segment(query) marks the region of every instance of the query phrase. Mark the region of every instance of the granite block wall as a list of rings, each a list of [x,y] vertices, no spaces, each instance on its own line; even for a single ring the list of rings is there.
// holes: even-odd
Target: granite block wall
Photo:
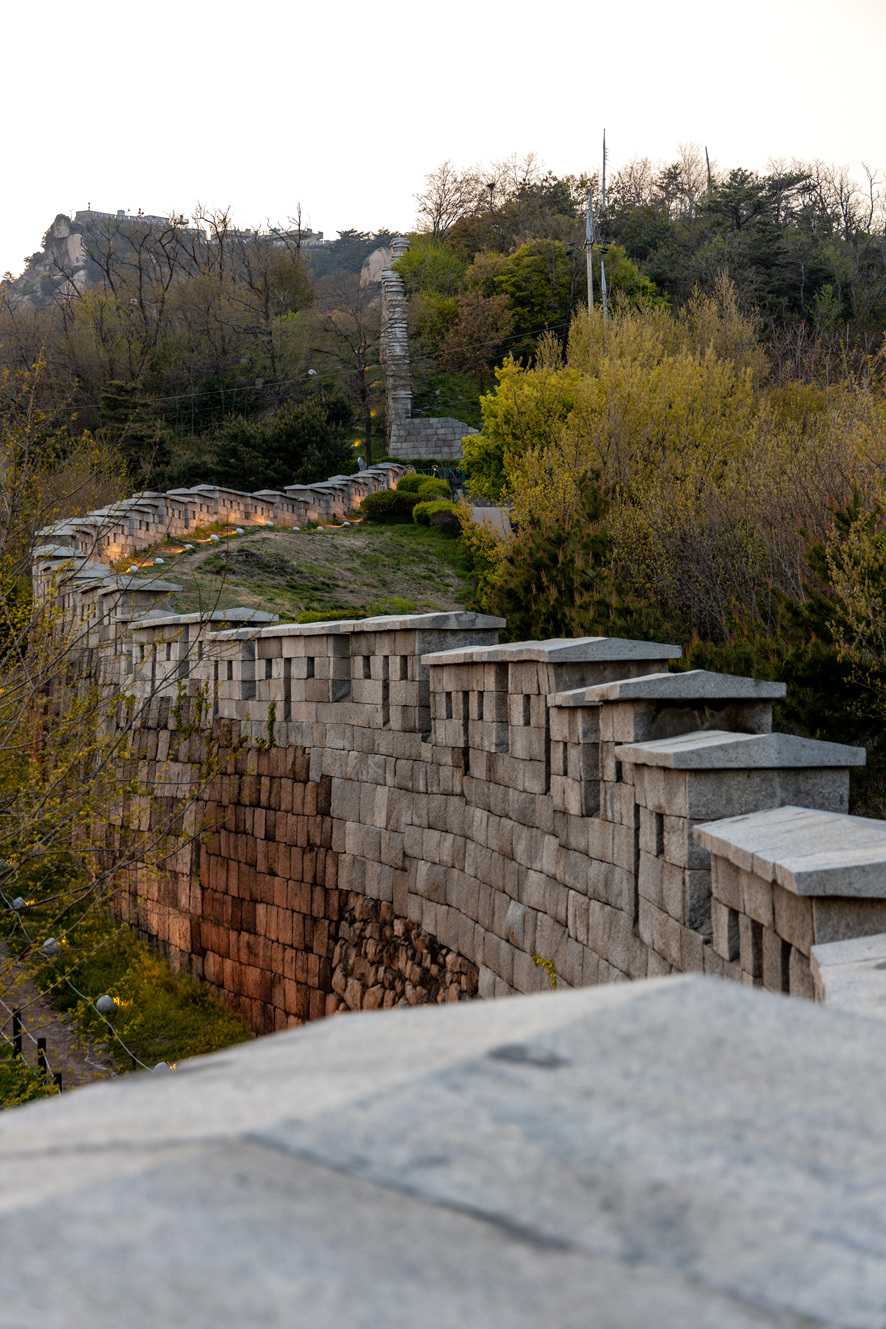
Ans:
[[[681,650],[665,643],[589,638],[498,644],[504,621],[464,612],[281,626],[272,614],[246,609],[177,615],[170,581],[113,575],[107,563],[120,553],[213,520],[297,523],[341,514],[375,487],[395,483],[403,468],[393,464],[313,486],[290,486],[281,494],[237,495],[207,486],[139,499],[43,534],[56,541],[35,550],[35,587],[55,600],[80,632],[75,674],[132,696],[141,716],[135,739],[137,772],[154,800],[127,813],[131,829],[175,815],[193,839],[155,871],[144,866],[121,882],[123,912],[173,960],[215,986],[259,1033],[346,1009],[486,997],[684,972],[704,972],[801,996],[813,996],[814,948],[886,931],[886,843],[879,825],[848,816],[849,770],[865,760],[863,750],[772,733],[772,707],[784,685],[702,671],[672,672]],[[800,871],[807,846],[789,840],[803,818],[809,844],[832,857]],[[111,842],[125,833],[120,810],[111,810],[105,832]]]
[[[174,736],[183,694],[209,699],[207,726],[232,753],[210,789],[192,796],[211,829],[192,856],[140,881],[131,914],[176,962],[212,982],[259,1032],[350,1008],[494,997],[545,988],[554,974],[560,988],[690,971],[763,982],[755,932],[741,951],[742,919],[723,930],[720,860],[703,836],[708,823],[798,804],[847,822],[848,770],[865,758],[861,750],[771,733],[771,708],[783,685],[698,671],[670,673],[680,650],[665,644],[590,638],[497,645],[501,621],[462,613],[302,625],[195,625],[193,616],[158,615],[126,622],[127,651],[113,656],[156,717],[158,742],[145,748],[143,775],[160,786],[173,759],[181,790],[188,784],[188,750]],[[778,959],[769,941],[766,965],[785,964],[789,991],[809,996],[808,959]]]

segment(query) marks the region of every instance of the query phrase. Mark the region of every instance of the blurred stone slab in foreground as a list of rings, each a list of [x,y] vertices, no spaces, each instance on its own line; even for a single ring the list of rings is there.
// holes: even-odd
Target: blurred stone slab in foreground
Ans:
[[[692,976],[501,1000],[338,1017],[181,1065],[174,1074],[130,1076],[0,1116],[0,1326],[52,1325],[54,1329],[138,1329],[144,1327],[366,1329],[430,1325],[442,1329],[715,1329],[822,1325],[882,1329],[886,1314],[886,1028],[878,1021],[718,980]]]

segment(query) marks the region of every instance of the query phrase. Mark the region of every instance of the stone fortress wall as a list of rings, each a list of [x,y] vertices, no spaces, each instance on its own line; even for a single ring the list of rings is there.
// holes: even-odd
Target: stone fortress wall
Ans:
[[[886,947],[886,824],[847,815],[850,769],[866,759],[859,749],[772,732],[772,706],[784,685],[703,671],[669,672],[681,651],[670,645],[598,637],[498,645],[503,621],[464,612],[294,625],[254,611],[175,615],[173,583],[117,576],[84,553],[142,549],[165,521],[290,519],[308,510],[330,515],[367,486],[394,482],[398,466],[281,495],[235,495],[206,487],[167,496],[150,495],[47,533],[35,559],[39,579],[83,625],[88,665],[147,705],[139,738],[142,772],[167,808],[190,799],[192,824],[204,817],[212,832],[178,854],[162,878],[143,873],[128,899],[127,915],[174,960],[225,994],[259,1033],[335,1011],[531,992],[555,981],[567,988],[679,972],[706,973],[802,997],[868,992]],[[229,753],[221,775],[201,791],[201,760],[209,730]]]
[[[412,418],[413,398],[408,345],[408,309],[403,279],[390,265],[381,271],[382,301],[382,359],[385,367],[388,450],[390,456],[413,459],[428,458],[461,460],[463,436],[479,433],[476,429],[452,417]],[[391,263],[398,261],[408,251],[409,243],[405,237],[397,236],[391,242]]]
[[[319,484],[286,486],[283,491],[265,490],[248,493],[205,484],[161,493],[148,491],[81,516],[61,522],[40,532],[33,562],[38,583],[53,577],[56,566],[69,568],[64,584],[74,587],[100,579],[115,579],[110,565],[158,545],[167,536],[185,541],[196,529],[241,522],[260,527],[280,526],[289,528],[347,517],[370,493],[393,486],[407,468],[400,463],[381,463],[351,476],[337,475]],[[75,565],[69,566],[72,555],[76,557]]]

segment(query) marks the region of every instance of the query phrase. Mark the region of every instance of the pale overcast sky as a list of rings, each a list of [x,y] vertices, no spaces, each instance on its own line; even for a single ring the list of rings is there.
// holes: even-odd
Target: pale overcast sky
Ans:
[[[410,228],[424,176],[447,157],[459,166],[534,150],[556,173],[596,169],[605,124],[613,169],[636,154],[668,159],[681,139],[707,145],[720,166],[764,167],[768,157],[795,156],[886,168],[883,72],[886,61],[886,0],[679,0],[624,3],[455,0],[439,7],[395,0],[376,6],[354,3],[195,3],[125,5],[118,0],[44,0],[37,6],[9,0],[1,17],[4,206],[0,212],[0,269],[18,273],[56,214],[86,207],[160,213],[230,205],[242,226],[283,222],[302,204],[303,220],[333,239],[338,229]]]

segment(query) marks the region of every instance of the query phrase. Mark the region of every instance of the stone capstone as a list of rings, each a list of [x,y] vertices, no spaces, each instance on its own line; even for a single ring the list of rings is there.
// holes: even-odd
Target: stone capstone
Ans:
[[[620,680],[565,692],[551,698],[552,705],[577,706],[606,702],[642,700],[675,702],[682,701],[699,701],[758,700],[783,698],[786,693],[786,684],[702,670],[693,670],[677,673],[658,673],[636,678]]]
[[[712,730],[692,733],[670,738],[616,748],[615,757],[622,762],[677,770],[716,769],[751,770],[755,769],[851,767],[865,765],[865,749],[803,738],[782,733],[748,734]]]
[[[803,896],[848,896],[882,898],[886,893],[886,822],[799,807],[786,806],[695,827],[695,842],[738,867]]]

